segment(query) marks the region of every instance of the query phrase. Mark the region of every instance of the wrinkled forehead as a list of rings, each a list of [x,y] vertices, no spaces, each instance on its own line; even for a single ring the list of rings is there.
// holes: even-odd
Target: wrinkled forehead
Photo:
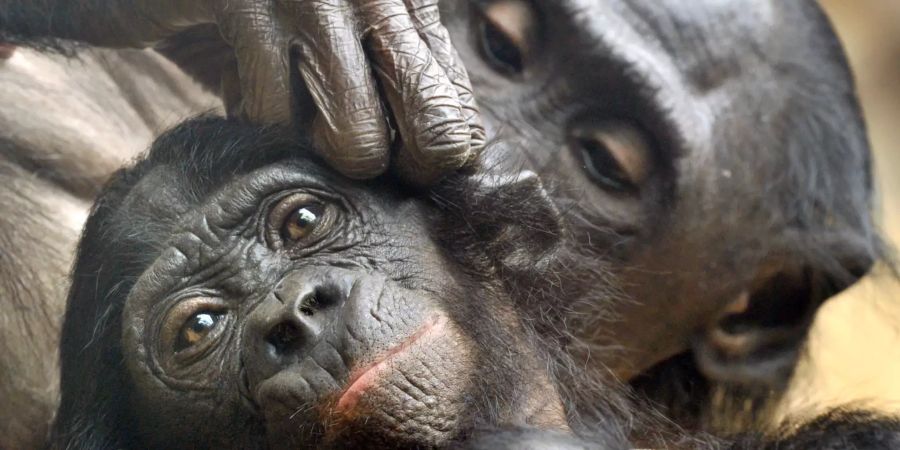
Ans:
[[[784,28],[785,12],[767,0],[693,0],[688,2],[675,0],[631,1],[614,0],[598,2],[613,4],[628,28],[639,36],[645,45],[654,47],[668,58],[693,88],[699,91],[710,89],[723,78],[736,75],[735,70],[766,58],[767,49],[779,41],[779,35],[789,31]]]
[[[141,241],[152,243],[150,251],[137,256],[145,261],[146,270],[134,289],[150,301],[155,301],[160,293],[185,281],[185,275],[194,273],[207,265],[228,260],[236,264],[242,258],[253,261],[250,265],[258,269],[255,273],[273,264],[261,262],[274,256],[261,250],[265,246],[261,226],[277,198],[283,198],[286,192],[304,192],[319,201],[330,203],[351,215],[350,222],[359,215],[374,216],[388,205],[398,203],[386,198],[383,189],[360,186],[333,173],[317,163],[303,159],[288,159],[249,169],[246,173],[224,175],[215,183],[209,180],[191,180],[182,172],[166,166],[159,166],[148,172],[126,197],[118,214],[118,228],[141,237]],[[360,238],[372,231],[353,228],[355,238]],[[381,222],[370,216],[366,228],[376,226]],[[108,245],[117,246],[113,239]]]
[[[585,62],[574,69],[579,79],[594,76],[584,68],[605,64],[616,66],[642,86],[678,140],[679,154],[687,155],[680,168],[682,177],[706,176],[708,167],[731,165],[726,174],[763,165],[776,172],[800,159],[826,173],[855,172],[860,175],[866,172],[867,146],[849,69],[838,41],[824,14],[813,1],[735,0],[562,0],[542,3],[565,19],[580,43],[577,58]],[[841,160],[845,163],[827,166],[828,160]]]
[[[226,163],[216,168],[217,162],[208,170],[197,171],[183,165],[169,164],[160,164],[147,171],[126,195],[116,214],[120,226],[131,227],[138,233],[144,233],[149,242],[160,242],[174,230],[200,224],[213,225],[225,229],[246,218],[266,196],[285,188],[299,187],[342,195],[364,201],[363,197],[375,196],[374,189],[365,189],[337,175],[316,160],[304,158],[291,158],[241,167],[227,167]],[[370,198],[367,203],[375,204]]]
[[[667,111],[674,126],[691,147],[702,147],[710,138],[722,113],[736,103],[745,103],[742,108],[748,113],[762,108],[778,109],[777,102],[760,103],[752,100],[763,90],[784,92],[787,83],[801,81],[807,74],[804,66],[834,66],[827,43],[830,33],[817,9],[805,1],[730,0],[555,0],[543,2],[552,13],[562,17],[579,42],[577,58],[587,63],[611,64],[628,74],[655,96],[654,102]]]
[[[557,3],[544,0],[553,9],[558,9],[573,20],[573,31],[590,36],[590,40],[607,46],[612,52],[626,57],[630,52],[670,61],[701,90],[710,76],[704,73],[719,67],[739,65],[784,49],[784,37],[797,36],[810,30],[801,21],[816,21],[815,17],[809,16],[816,9],[802,6],[809,2],[805,0],[786,2],[766,0],[561,0]]]
[[[533,4],[543,18],[547,44],[554,54],[541,56],[557,66],[543,94],[556,104],[577,103],[571,110],[600,107],[601,114],[636,114],[652,118],[646,125],[658,140],[662,161],[671,161],[674,176],[672,217],[686,229],[696,228],[696,222],[763,223],[777,227],[808,226],[830,220],[867,233],[870,189],[868,146],[850,72],[837,38],[820,8],[811,0],[534,0]],[[636,102],[618,102],[606,110],[602,107],[622,95],[620,91],[635,92]]]

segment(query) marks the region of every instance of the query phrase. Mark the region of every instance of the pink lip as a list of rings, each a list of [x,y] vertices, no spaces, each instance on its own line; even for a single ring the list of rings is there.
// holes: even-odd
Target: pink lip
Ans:
[[[382,355],[371,364],[352,376],[348,387],[341,395],[336,406],[337,412],[349,412],[355,407],[366,390],[375,384],[379,377],[385,372],[390,370],[390,363],[400,355],[422,339],[437,334],[441,332],[447,320],[442,314],[429,319],[413,334],[398,345]]]

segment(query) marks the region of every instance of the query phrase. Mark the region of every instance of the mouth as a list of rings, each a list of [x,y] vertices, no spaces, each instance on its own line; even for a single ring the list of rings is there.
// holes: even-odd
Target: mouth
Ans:
[[[347,387],[341,394],[335,407],[336,412],[346,414],[353,411],[362,398],[371,387],[379,385],[382,381],[391,377],[390,372],[395,371],[395,366],[402,366],[402,364],[394,364],[407,355],[411,349],[425,345],[430,341],[444,333],[448,319],[442,315],[437,315],[430,318],[415,332],[399,344],[382,354],[371,363],[354,372],[351,376]]]

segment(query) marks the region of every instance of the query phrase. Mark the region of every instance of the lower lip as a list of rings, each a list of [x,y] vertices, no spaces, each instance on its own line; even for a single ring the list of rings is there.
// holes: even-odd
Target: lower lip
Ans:
[[[419,342],[425,342],[429,339],[442,333],[447,321],[446,316],[440,315],[431,318],[410,337],[378,358],[374,363],[364,369],[351,379],[350,385],[341,395],[336,406],[337,412],[349,412],[356,406],[367,389],[374,385],[383,374],[391,369],[391,363],[409,349]]]

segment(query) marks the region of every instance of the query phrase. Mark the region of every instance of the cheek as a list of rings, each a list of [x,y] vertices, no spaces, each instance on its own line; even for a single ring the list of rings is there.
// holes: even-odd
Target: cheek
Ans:
[[[138,422],[138,431],[146,441],[148,448],[254,448],[249,444],[239,444],[243,442],[261,439],[261,425],[255,416],[249,413],[250,409],[235,396],[228,394],[239,391],[237,386],[223,384],[214,392],[189,391],[178,389],[173,389],[154,380],[135,380],[135,393],[130,401],[133,414]]]
[[[724,302],[736,298],[735,288],[740,285],[742,274],[715,253],[719,246],[708,240],[697,246],[690,244],[691,238],[675,231],[665,237],[636,244],[636,248],[616,270],[616,276],[626,298],[632,300],[614,303],[614,312],[619,319],[582,331],[588,341],[599,346],[621,347],[626,350],[601,362],[610,367],[619,378],[627,380],[663,360],[689,348],[693,339],[717,319]]]
[[[149,319],[150,315],[142,305],[150,304],[133,295],[127,300],[122,317],[122,352],[130,391],[122,394],[129,396],[131,413],[138,419],[141,433],[147,438],[156,442],[155,447],[190,446],[192,442],[201,443],[219,442],[237,439],[245,439],[252,434],[247,431],[253,424],[241,390],[237,358],[229,357],[228,342],[224,339],[216,353],[208,356],[209,364],[179,371],[167,370],[160,364],[158,352],[164,350],[154,348],[157,340],[153,321]],[[157,433],[161,429],[168,430],[165,434]],[[210,371],[216,372],[216,376],[210,376]]]
[[[252,431],[259,427],[243,399],[237,377],[223,376],[207,382],[189,382],[169,379],[157,369],[137,358],[147,353],[139,352],[125,356],[127,362],[130,386],[130,392],[126,393],[130,399],[130,411],[138,421],[138,431],[147,441],[149,447],[160,448],[219,447],[235,446],[239,448],[245,445],[234,443],[254,438],[259,433]],[[232,369],[230,360],[224,360],[222,366]],[[158,430],[167,430],[163,434]]]

